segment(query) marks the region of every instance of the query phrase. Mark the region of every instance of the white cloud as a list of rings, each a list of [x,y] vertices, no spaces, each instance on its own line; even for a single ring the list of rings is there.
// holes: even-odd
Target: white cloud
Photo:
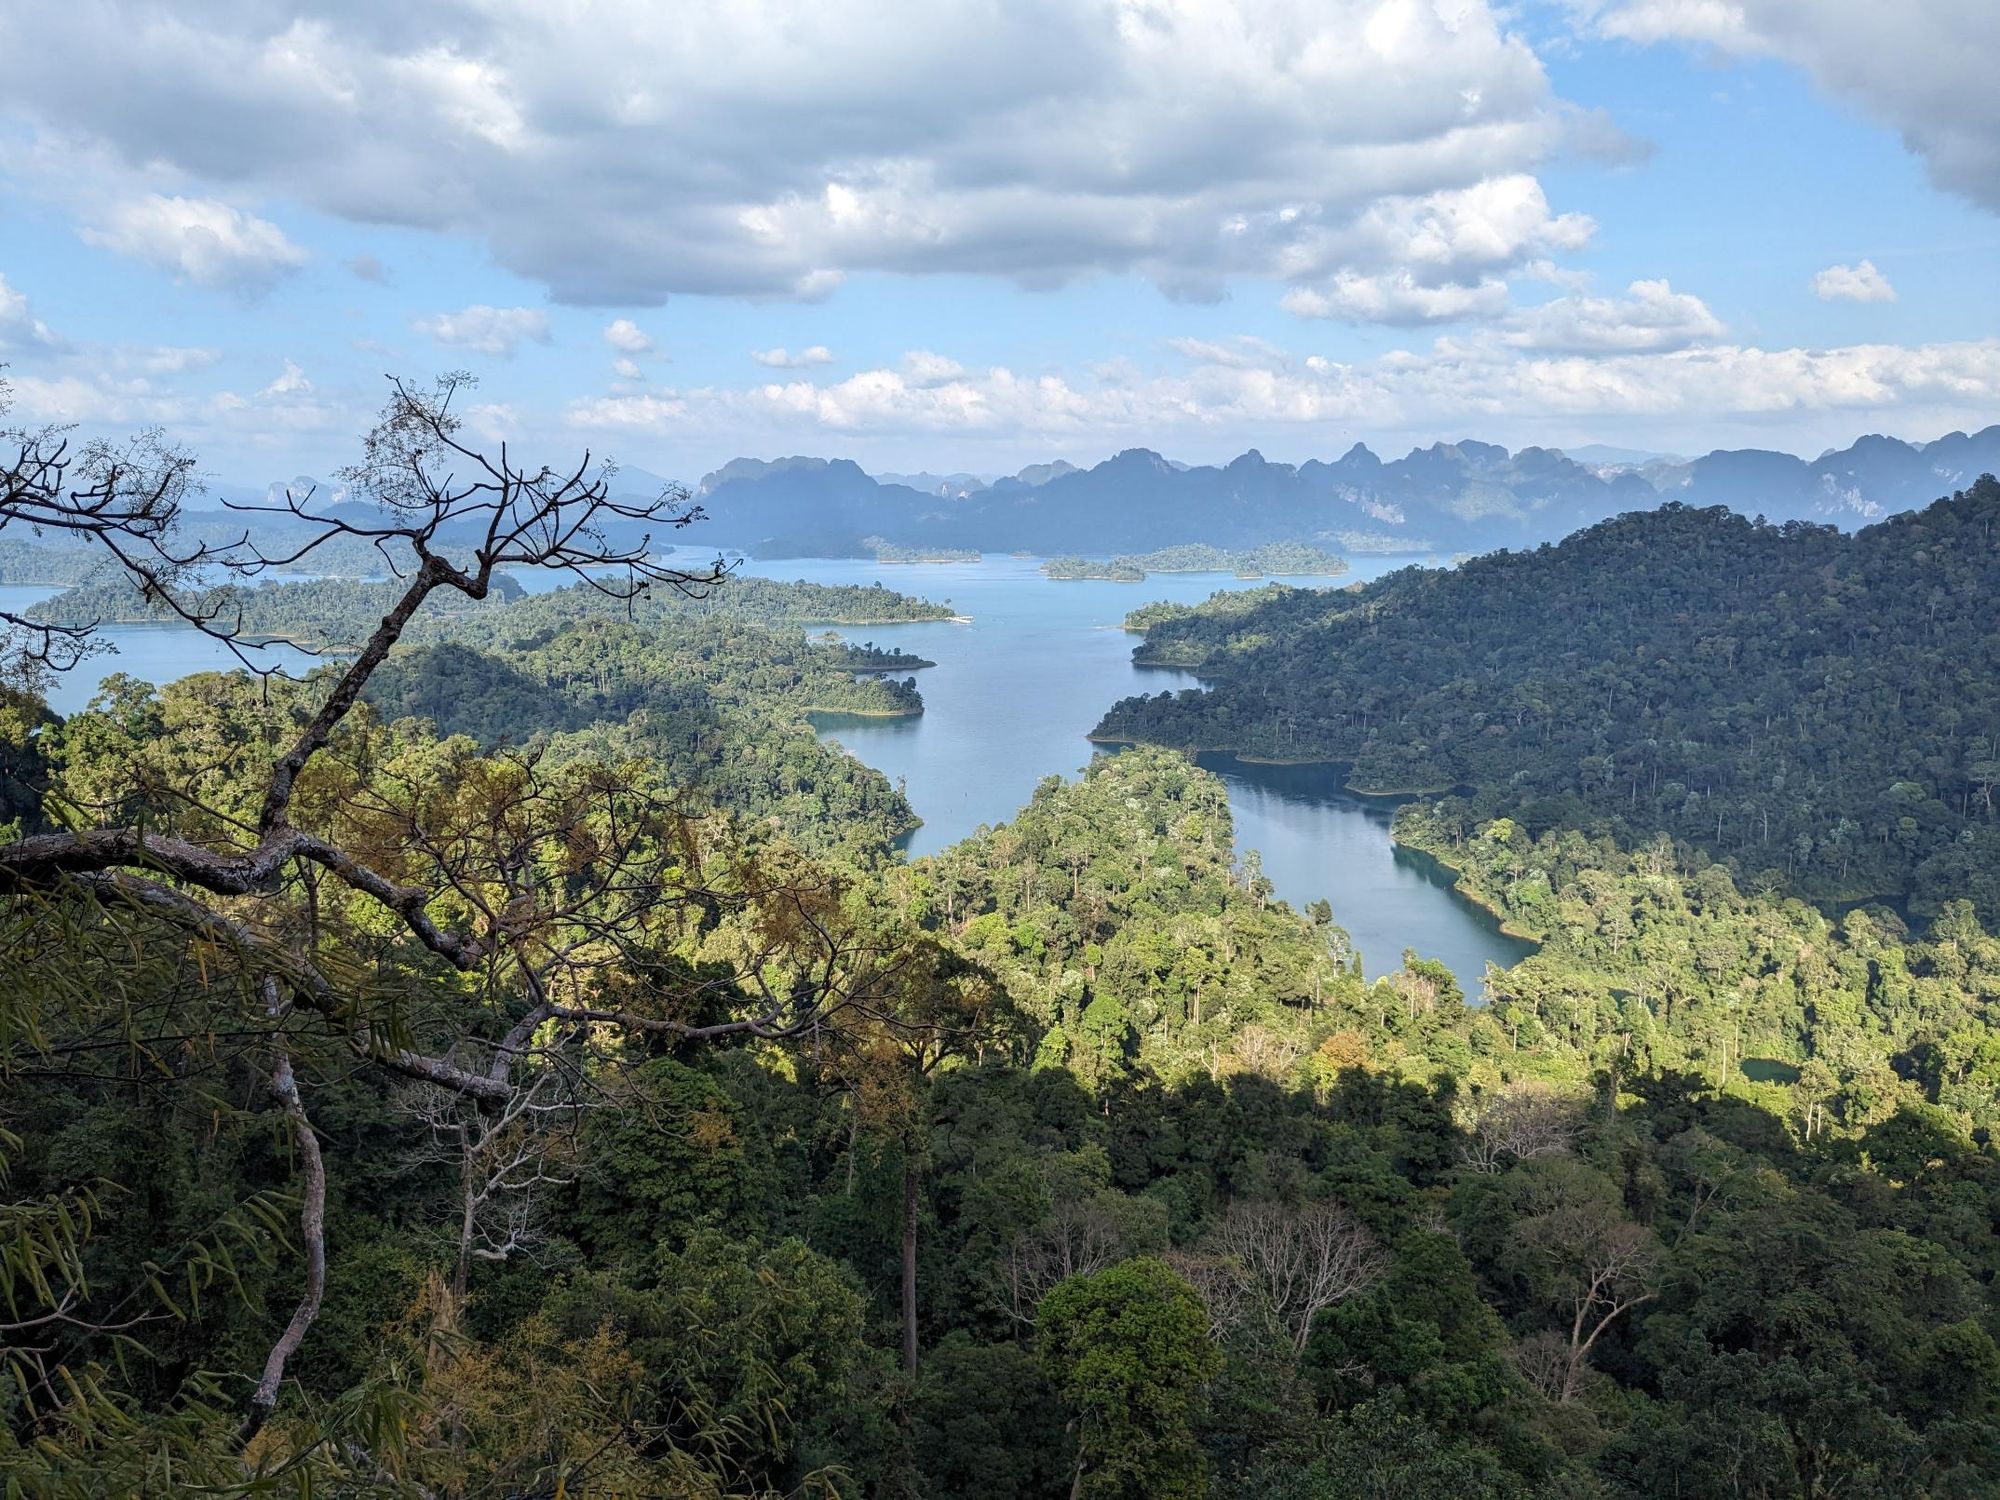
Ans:
[[[315,388],[302,369],[293,360],[287,359],[279,376],[263,389],[260,393],[264,398],[308,394]]]
[[[627,380],[639,380],[644,378],[644,370],[634,358],[622,356],[613,361],[614,373]]]
[[[603,329],[603,340],[614,349],[629,357],[653,352],[655,346],[652,338],[628,318],[618,318]]]
[[[1452,283],[1427,287],[1407,271],[1370,277],[1342,271],[1323,287],[1296,288],[1281,299],[1283,307],[1299,316],[1409,326],[1470,318],[1481,319],[1497,316],[1509,306],[1507,283],[1491,276],[1470,284]]]
[[[29,346],[46,350],[56,348],[60,342],[47,324],[35,316],[28,298],[9,284],[5,276],[0,274],[0,350],[14,350]]]
[[[266,193],[347,220],[477,235],[500,263],[571,303],[652,303],[674,292],[814,297],[854,272],[979,273],[1042,286],[1101,271],[1138,273],[1180,296],[1214,297],[1231,277],[1264,276],[1321,289],[1343,273],[1442,288],[1505,275],[1520,257],[1579,244],[1586,223],[1549,209],[1532,174],[1576,134],[1535,53],[1497,0],[1108,0],[830,0],[808,7],[753,0],[662,9],[628,0],[488,0],[475,6],[162,7],[148,0],[99,0],[89,5],[0,7],[0,47],[11,56],[91,58],[91,88],[52,68],[17,78],[6,107],[52,142],[235,193]],[[1624,150],[1596,125],[1578,138]]]
[[[1088,372],[1023,375],[1000,365],[925,384],[904,369],[878,368],[822,384],[805,378],[735,390],[691,389],[608,395],[572,403],[566,419],[577,430],[642,432],[752,451],[761,443],[803,446],[920,436],[927,444],[1004,445],[1019,453],[1056,443],[1084,453],[1159,442],[1162,432],[1199,445],[1209,432],[1241,445],[1269,433],[1317,452],[1329,433],[1454,432],[1538,442],[1594,422],[1611,432],[1649,430],[1721,437],[1753,430],[1847,435],[1862,424],[1876,429],[1943,430],[1989,413],[2000,399],[2000,339],[1929,345],[1768,350],[1732,344],[1647,348],[1636,334],[1614,353],[1525,348],[1523,331],[1512,329],[1351,365],[1315,355],[1301,359],[1253,340],[1179,342],[1189,367],[1171,375],[1147,375],[1116,361]],[[1642,284],[1624,299],[1601,299],[1603,309],[1570,307],[1553,326],[1589,329],[1644,325],[1647,307],[1673,309],[1682,324],[1701,320],[1662,283]]]
[[[1508,306],[1506,274],[1530,269],[1553,252],[1581,249],[1595,232],[1594,222],[1582,214],[1553,214],[1537,179],[1514,173],[1463,189],[1378,202],[1355,222],[1317,246],[1315,272],[1346,262],[1395,268],[1371,274],[1344,268],[1287,292],[1282,304],[1298,316],[1405,326],[1501,316]]]
[[[154,194],[125,199],[109,206],[80,233],[88,243],[152,263],[198,285],[256,296],[307,261],[307,253],[273,224],[216,199]]]
[[[799,351],[795,354],[782,347],[765,350],[751,350],[750,357],[753,361],[766,367],[780,369],[804,368],[832,363],[834,358],[830,350],[824,345],[815,345]]]
[[[1854,266],[1835,265],[1818,272],[1813,278],[1812,287],[1817,297],[1824,301],[1843,300],[1866,303],[1887,303],[1897,301],[1897,293],[1887,277],[1869,260],[1864,259]]]
[[[219,363],[224,355],[215,347],[155,345],[115,346],[108,351],[109,362],[120,372],[133,372],[154,376],[176,376],[207,369]],[[98,351],[91,351],[90,357],[95,357]]]
[[[927,350],[915,350],[905,353],[902,363],[903,372],[912,383],[918,386],[937,386],[958,380],[966,373],[964,366],[949,357]]]
[[[1222,341],[1172,336],[1163,341],[1165,345],[1179,353],[1192,363],[1238,368],[1267,368],[1286,360],[1285,351],[1267,340],[1251,336],[1238,336]]]
[[[523,307],[500,308],[474,304],[455,313],[439,313],[413,320],[412,327],[440,343],[465,348],[496,357],[511,358],[523,342],[548,343],[550,338],[549,319],[544,311]]]
[[[1699,296],[1675,292],[1666,279],[1634,281],[1622,299],[1569,295],[1517,313],[1509,320],[1505,340],[1516,347],[1539,350],[1577,352],[1667,352],[1718,339],[1726,330]]]
[[[1669,0],[1569,0],[1598,33],[1644,42],[1676,40],[1703,45],[1730,55],[1779,57],[1806,70],[1826,92],[1854,102],[1899,133],[1908,147],[1924,158],[1935,182],[1993,211],[2000,211],[2000,91],[1992,86],[2000,71],[2000,7],[1987,0]]]

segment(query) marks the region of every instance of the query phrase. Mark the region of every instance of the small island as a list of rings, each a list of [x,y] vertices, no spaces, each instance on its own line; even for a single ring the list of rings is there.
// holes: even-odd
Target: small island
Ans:
[[[878,647],[872,640],[856,644],[844,641],[836,633],[829,631],[819,636],[815,642],[835,655],[844,669],[857,674],[878,674],[903,673],[934,667],[936,662],[893,647]]]
[[[877,563],[899,564],[977,563],[982,559],[978,549],[931,546],[910,546],[894,543],[878,536],[862,538],[861,545],[871,550]]]
[[[1083,580],[1129,582],[1143,582],[1148,575],[1135,559],[1123,557],[1107,560],[1070,556],[1046,559],[1040,569],[1046,577],[1056,580]]]
[[[1292,576],[1335,577],[1348,570],[1344,557],[1304,542],[1276,542],[1237,552],[1205,544],[1187,544],[1164,548],[1144,554],[1115,556],[1107,560],[1070,556],[1050,558],[1043,565],[1042,572],[1051,579],[1142,582],[1152,573],[1230,572],[1241,578]]]

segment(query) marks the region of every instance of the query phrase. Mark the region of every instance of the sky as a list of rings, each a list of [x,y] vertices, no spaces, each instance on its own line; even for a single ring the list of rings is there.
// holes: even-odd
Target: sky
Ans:
[[[159,426],[232,484],[326,473],[352,458],[392,375],[475,374],[465,413],[475,435],[557,461],[584,451],[689,482],[735,455],[852,457],[872,470],[997,473],[1056,458],[1089,464],[1130,446],[1212,463],[1254,447],[1284,462],[1460,439],[1687,453],[1754,445],[1811,455],[1874,431],[1920,440],[2000,422],[2000,0],[680,0],[309,0],[71,0],[0,7],[0,54],[43,61],[14,71],[0,107],[0,354],[15,424],[70,423],[95,436]]]

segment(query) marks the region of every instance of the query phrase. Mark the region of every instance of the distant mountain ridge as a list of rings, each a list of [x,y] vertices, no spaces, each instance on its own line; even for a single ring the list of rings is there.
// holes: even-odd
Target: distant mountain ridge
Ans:
[[[1337,459],[1273,463],[1254,449],[1220,466],[1187,466],[1144,448],[1127,449],[1087,469],[1056,460],[990,480],[969,472],[871,475],[850,459],[801,456],[735,459],[704,476],[692,492],[705,522],[671,539],[699,551],[730,548],[762,557],[874,556],[878,546],[1107,556],[1196,543],[1239,551],[1277,542],[1304,543],[1347,554],[1425,555],[1472,553],[1551,542],[1608,517],[1673,501],[1699,507],[1723,505],[1746,515],[1856,527],[1969,487],[1982,473],[2000,472],[2000,424],[1919,444],[1874,434],[1812,460],[1765,450],[1718,450],[1692,460],[1591,445],[1587,463],[1561,449],[1532,446],[1515,451],[1471,439],[1431,445],[1387,461],[1359,442]],[[643,469],[623,468],[614,478],[613,493],[654,498],[668,481]],[[346,498],[338,486],[319,489],[321,504]],[[638,528],[620,524],[621,541],[636,540]],[[281,483],[266,492],[266,504],[283,499]]]
[[[2000,424],[1919,444],[1874,434],[1812,460],[1765,450],[1717,451],[1689,460],[1610,450],[1638,462],[1583,463],[1558,449],[1532,446],[1515,451],[1470,439],[1415,449],[1402,458],[1386,461],[1358,442],[1337,460],[1274,464],[1254,449],[1221,466],[1184,466],[1142,447],[1125,450],[1090,468],[1041,464],[987,484],[972,474],[871,476],[850,460],[797,456],[773,460],[737,459],[704,477],[695,493],[706,514],[701,544],[740,548],[759,556],[872,555],[863,537],[905,546],[1098,555],[1194,543],[1241,549],[1277,541],[1302,541],[1342,551],[1415,554],[1477,552],[1549,542],[1610,516],[1676,501],[1693,506],[1725,505],[1744,514],[1853,527],[1931,502],[2000,469]]]

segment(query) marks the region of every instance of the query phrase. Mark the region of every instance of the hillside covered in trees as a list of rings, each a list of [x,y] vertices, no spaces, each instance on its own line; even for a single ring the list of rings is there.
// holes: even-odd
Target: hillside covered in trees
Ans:
[[[603,479],[516,471],[474,482],[450,382],[397,390],[353,483],[395,497],[420,565],[367,629],[303,683],[213,672],[154,689],[114,677],[89,709],[59,719],[34,694],[65,638],[55,622],[15,621],[26,649],[0,695],[0,1479],[12,1493],[1122,1499],[1982,1497],[2000,1488],[1999,944],[1963,895],[1917,927],[1881,905],[1829,915],[1774,879],[1741,878],[1643,777],[1548,791],[1513,777],[1403,810],[1400,836],[1444,859],[1543,950],[1472,995],[1421,953],[1369,982],[1333,910],[1289,908],[1237,849],[1224,784],[1172,748],[1138,747],[1043,783],[1016,817],[918,861],[894,852],[899,794],[809,732],[812,707],[916,708],[914,687],[874,675],[891,654],[807,637],[808,596],[771,585],[761,622],[722,603],[743,580],[674,568],[593,534]],[[1585,534],[1620,557],[1614,576],[1575,581],[1566,549],[1476,564],[1477,599],[1560,611],[1572,640],[1630,675],[1574,674],[1632,714],[1664,701],[1647,630],[1701,640],[1754,603],[1792,654],[1747,640],[1701,657],[1795,706],[1875,629],[1850,603],[1898,553],[1825,536],[1680,511]],[[1409,572],[1342,594],[1276,590],[1156,617],[1155,632],[1257,663],[1298,636],[1357,666],[1356,629],[1410,668],[1476,623],[1418,616],[1399,602],[1453,585]],[[1984,490],[1913,520],[1936,588],[1894,614],[1913,697],[1980,571]],[[1378,680],[1363,744],[1431,766],[1492,674],[1439,670],[1401,711]],[[221,560],[176,538],[173,475],[137,466],[156,500],[114,511],[135,590],[202,588]],[[61,464],[21,462],[0,526],[92,516]],[[1859,695],[1839,771],[1905,754],[1879,698]],[[613,591],[494,599],[506,568],[603,571]],[[1626,605],[1693,589],[1697,563],[1738,580],[1635,626]],[[1785,775],[1834,777],[1823,743],[1799,733]],[[1551,757],[1565,732],[1527,713],[1506,732]],[[651,609],[640,600],[685,590],[710,605]]]
[[[1146,614],[1140,660],[1191,669],[1213,679],[1208,689],[1124,700],[1106,715],[1097,736],[1349,765],[1357,789],[1436,792],[1466,785],[1493,793],[1534,830],[1603,818],[1641,838],[1660,831],[1727,861],[1746,884],[1769,879],[1815,899],[1889,899],[1927,916],[1954,898],[1970,899],[1989,924],[2000,916],[2000,629],[2000,484],[1989,477],[1955,496],[1849,535],[1804,523],[1762,524],[1721,509],[1666,508],[1617,518],[1535,551],[1494,553],[1449,570],[1406,569],[1364,586],[1326,592],[1277,588]]]

